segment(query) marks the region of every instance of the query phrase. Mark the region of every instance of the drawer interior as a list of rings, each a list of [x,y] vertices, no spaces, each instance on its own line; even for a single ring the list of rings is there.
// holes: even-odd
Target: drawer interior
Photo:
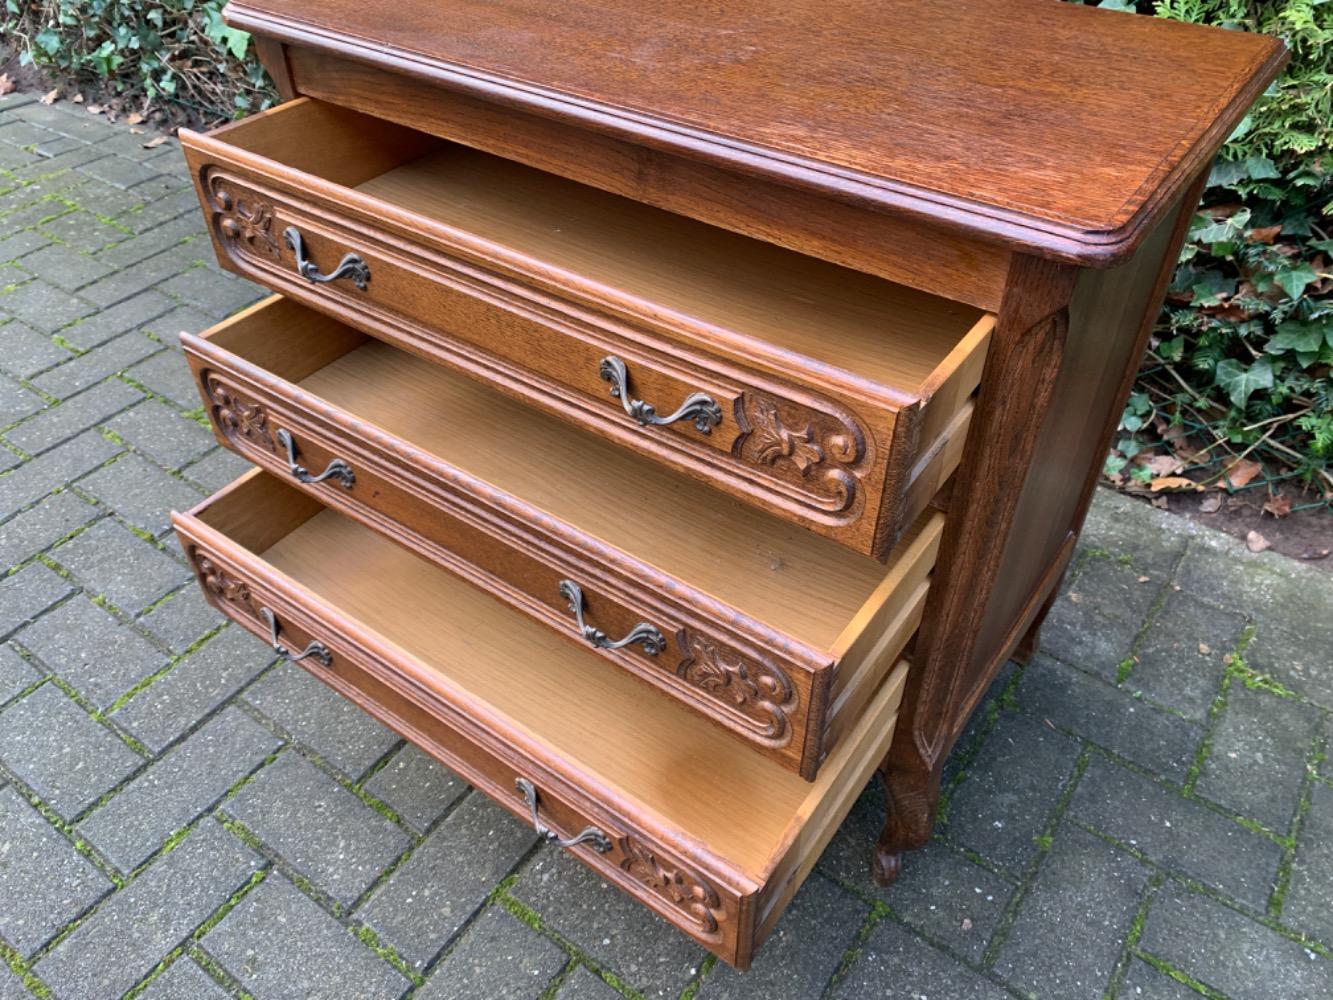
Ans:
[[[404,440],[448,464],[676,578],[839,661],[853,648],[863,650],[876,627],[916,601],[933,564],[944,515],[930,509],[906,532],[884,564],[726,496],[687,477],[518,402],[489,387],[372,338],[290,300],[274,298],[207,332],[207,342],[230,353],[226,364],[260,379],[278,377],[363,421]]]
[[[835,371],[872,393],[886,388],[904,400],[927,396],[979,350],[992,318],[980,310],[718,228],[357,112],[304,98],[214,132],[210,138],[413,213],[415,230],[430,224],[447,227],[455,239],[512,260],[515,266],[540,278],[597,287],[599,299],[617,302],[665,322],[666,332],[692,331],[714,350],[722,339],[749,356],[767,356],[780,367],[807,366]]]
[[[897,664],[848,738],[838,745],[813,784],[735,741],[707,721],[571,641],[566,640],[436,566],[257,469],[188,514],[219,533],[230,543],[258,557],[335,612],[338,631],[368,630],[422,666],[434,687],[477,719],[500,719],[504,738],[542,747],[579,773],[600,798],[634,803],[760,882],[779,869],[804,874],[889,745],[906,666]]]

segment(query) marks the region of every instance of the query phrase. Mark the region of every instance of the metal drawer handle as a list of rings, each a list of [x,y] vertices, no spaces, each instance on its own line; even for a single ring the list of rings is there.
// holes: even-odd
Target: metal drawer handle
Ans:
[[[610,395],[620,400],[626,414],[642,425],[667,426],[681,419],[692,418],[699,433],[708,434],[722,421],[722,409],[709,395],[697,392],[689,395],[675,412],[666,417],[659,417],[653,405],[641,400],[631,399],[628,387],[628,370],[626,364],[619,358],[613,355],[601,359],[599,370],[600,379],[611,384]]]
[[[279,641],[279,626],[275,613],[267,607],[260,607],[260,613],[269,624],[271,646],[276,653],[294,663],[298,662],[307,658],[313,658],[326,667],[331,665],[332,655],[328,648],[321,642],[312,640],[301,653],[295,655]]]
[[[603,631],[585,623],[583,609],[584,602],[582,590],[574,581],[564,579],[559,582],[559,593],[567,600],[576,620],[576,624],[582,637],[594,647],[605,649],[619,649],[635,643],[641,644],[645,653],[650,656],[657,656],[665,647],[665,640],[659,629],[646,622],[639,622],[620,640],[612,641]]]
[[[286,448],[290,474],[300,482],[310,484],[317,484],[335,476],[345,488],[351,489],[355,482],[355,473],[349,464],[341,458],[333,458],[323,472],[317,476],[312,476],[307,469],[297,462],[297,451],[293,436],[285,429],[278,429],[277,434],[278,440]]]
[[[518,777],[515,782],[517,789],[523,796],[531,812],[531,820],[536,833],[541,837],[550,842],[566,848],[588,842],[598,853],[607,853],[611,848],[611,841],[599,828],[590,825],[575,837],[562,838],[542,823],[538,810],[538,793],[534,784],[526,778]]]
[[[343,278],[350,278],[359,290],[365,292],[370,278],[370,269],[362,258],[352,253],[346,253],[336,268],[328,275],[320,273],[314,262],[307,258],[303,239],[299,231],[294,227],[287,227],[283,234],[285,243],[294,253],[298,273],[312,283],[327,283]]]

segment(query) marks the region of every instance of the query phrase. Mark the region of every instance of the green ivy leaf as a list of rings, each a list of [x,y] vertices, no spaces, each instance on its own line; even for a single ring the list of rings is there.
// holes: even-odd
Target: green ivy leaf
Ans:
[[[1274,281],[1293,299],[1299,299],[1308,284],[1318,280],[1318,275],[1308,263],[1302,262],[1295,267],[1281,269],[1274,276]]]
[[[1276,354],[1291,350],[1302,352],[1317,352],[1327,336],[1333,337],[1333,323],[1303,323],[1295,321],[1289,321],[1279,324],[1276,332],[1265,346],[1265,352]]]
[[[1261,358],[1247,368],[1237,361],[1229,358],[1219,362],[1215,370],[1215,384],[1225,392],[1238,409],[1243,409],[1253,393],[1260,390],[1272,388],[1274,383],[1271,363],[1266,359]]]

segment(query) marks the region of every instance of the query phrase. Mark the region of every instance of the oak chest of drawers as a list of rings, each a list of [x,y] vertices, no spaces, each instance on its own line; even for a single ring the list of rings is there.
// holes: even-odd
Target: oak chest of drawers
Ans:
[[[985,4],[593,2],[397,4],[247,0],[227,7],[228,22],[251,32],[285,102],[271,111],[183,142],[220,263],[280,294],[183,343],[218,439],[259,467],[174,522],[207,599],[729,962],[746,967],[869,778],[881,773],[890,809],[873,861],[883,882],[930,836],[942,760],[1000,664],[1033,651],[1213,154],[1285,58],[1276,41],[1040,0],[1020,0],[1000,19]]]

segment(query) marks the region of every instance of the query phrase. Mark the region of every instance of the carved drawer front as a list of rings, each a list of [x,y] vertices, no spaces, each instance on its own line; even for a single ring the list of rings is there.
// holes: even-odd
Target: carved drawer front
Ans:
[[[743,968],[812,866],[890,743],[906,668],[900,663],[883,681],[814,784],[736,743],[672,700],[650,692],[605,661],[561,640],[491,597],[261,470],[255,470],[188,513],[172,515],[178,536],[206,597],[214,606],[467,779],[474,786],[724,959]]]
[[[993,319],[980,311],[674,215],[333,105],[302,99],[207,135],[181,134],[222,264],[380,338],[495,386],[546,411],[860,552],[883,558],[958,464]]]
[[[287,300],[272,298],[198,337],[182,337],[210,419],[222,443],[349,516],[406,546],[659,689],[782,765],[810,778],[910,639],[919,619],[944,515],[929,512],[904,536],[886,567],[733,501],[574,429],[552,424],[536,411]]]

